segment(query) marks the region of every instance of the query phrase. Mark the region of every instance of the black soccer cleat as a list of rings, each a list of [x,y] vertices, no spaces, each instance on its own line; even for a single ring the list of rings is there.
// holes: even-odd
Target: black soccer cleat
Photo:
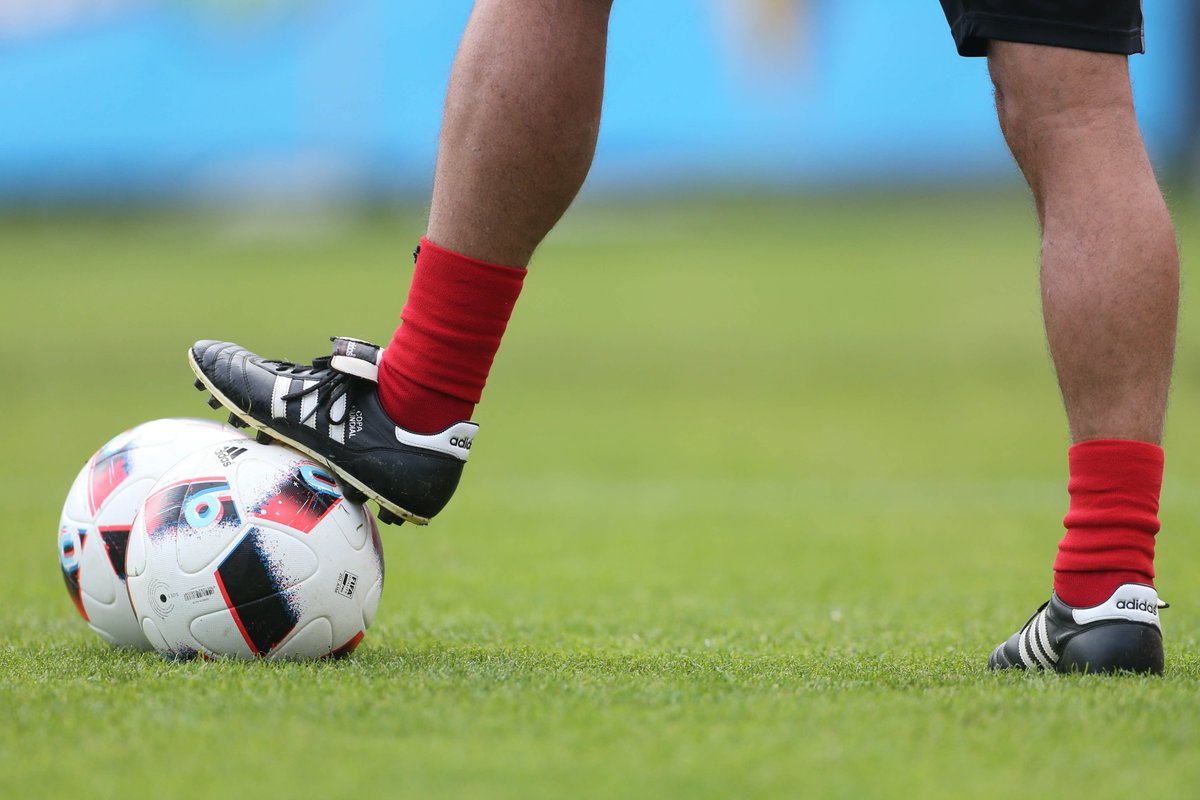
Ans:
[[[218,341],[199,341],[189,349],[188,360],[198,379],[197,388],[210,392],[216,403],[256,431],[258,441],[280,441],[329,466],[343,482],[350,497],[369,497],[380,504],[380,521],[398,523],[407,520],[423,526],[446,505],[455,490],[478,428],[474,422],[461,421],[438,433],[424,435],[405,430],[394,423],[381,406],[377,392],[378,366],[384,349],[372,344],[349,338],[334,338],[332,355],[316,359],[311,365],[263,358],[235,344]]]
[[[990,669],[1052,669],[1062,673],[1077,672],[1097,673],[1124,672],[1162,674],[1164,661],[1159,609],[1168,607],[1159,599],[1155,588],[1144,584],[1126,583],[1117,588],[1105,603],[1090,607],[1073,607],[1066,604],[1055,593],[1021,628],[993,651],[989,659]]]

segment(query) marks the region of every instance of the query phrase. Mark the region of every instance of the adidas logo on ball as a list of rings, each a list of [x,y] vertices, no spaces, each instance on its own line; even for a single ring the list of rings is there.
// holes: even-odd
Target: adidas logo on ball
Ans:
[[[214,453],[222,465],[226,467],[230,466],[233,460],[246,452],[246,448],[233,446],[227,446],[215,450]]]

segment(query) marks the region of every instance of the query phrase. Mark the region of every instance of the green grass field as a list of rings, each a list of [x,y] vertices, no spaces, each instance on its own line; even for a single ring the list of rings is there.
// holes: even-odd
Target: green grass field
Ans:
[[[986,653],[1044,599],[1065,506],[1065,426],[1041,332],[1036,280],[1037,231],[1022,194],[589,204],[574,210],[539,253],[479,414],[482,429],[458,497],[430,528],[386,528],[387,586],[377,620],[354,658],[337,664],[175,663],[107,650],[75,614],[59,576],[54,539],[62,498],[81,463],[112,434],[152,417],[215,416],[192,387],[183,352],[195,338],[231,338],[265,353],[306,359],[325,351],[329,333],[387,340],[404,297],[419,214],[299,220],[274,217],[12,218],[1,221],[4,455],[0,476],[6,573],[0,598],[0,798],[31,797],[453,797],[837,797],[1188,797],[1200,780],[1200,495],[1200,319],[1196,286],[1187,281],[1159,547],[1159,588],[1166,600],[1167,674],[1162,680],[988,673]],[[1186,258],[1200,231],[1184,204],[1176,209]]]

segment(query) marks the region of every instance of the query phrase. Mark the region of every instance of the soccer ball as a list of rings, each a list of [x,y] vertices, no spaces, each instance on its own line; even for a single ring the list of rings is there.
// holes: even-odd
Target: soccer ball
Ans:
[[[163,419],[142,424],[115,437],[90,458],[76,477],[64,504],[58,532],[58,551],[61,570],[69,593],[80,614],[103,640],[117,646],[151,649],[134,616],[125,585],[125,561],[127,544],[134,517],[152,486],[167,469],[197,449],[218,442],[247,438],[238,430],[226,425],[202,419]]]
[[[168,470],[151,490],[133,526],[127,559],[128,585],[137,620],[151,645],[171,658],[216,657],[304,659],[348,654],[359,644],[377,609],[383,586],[383,552],[374,518],[363,505],[346,500],[330,472],[291,449],[278,444],[264,445],[248,439],[199,451]]]

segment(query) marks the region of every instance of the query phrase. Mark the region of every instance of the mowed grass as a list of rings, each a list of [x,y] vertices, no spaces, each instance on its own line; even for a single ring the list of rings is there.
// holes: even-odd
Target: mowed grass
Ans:
[[[1065,504],[1065,426],[1042,338],[1036,284],[1037,231],[1023,195],[1004,194],[597,202],[576,208],[539,253],[477,418],[483,426],[459,495],[430,528],[386,528],[387,586],[377,620],[354,658],[337,664],[179,663],[107,650],[75,614],[59,579],[54,540],[60,504],[80,463],[111,435],[148,418],[213,415],[192,387],[183,351],[195,338],[231,338],[265,353],[306,359],[325,351],[328,333],[387,340],[402,304],[421,221],[417,213],[334,216],[15,217],[0,222],[5,450],[0,479],[5,575],[0,613],[0,797],[246,796],[359,797],[833,797],[1188,796],[1200,781],[1200,540],[1200,330],[1195,287],[1187,281],[1158,560],[1169,659],[1165,679],[988,673],[985,655],[1045,598]],[[1185,256],[1200,235],[1188,206],[1176,208]]]

